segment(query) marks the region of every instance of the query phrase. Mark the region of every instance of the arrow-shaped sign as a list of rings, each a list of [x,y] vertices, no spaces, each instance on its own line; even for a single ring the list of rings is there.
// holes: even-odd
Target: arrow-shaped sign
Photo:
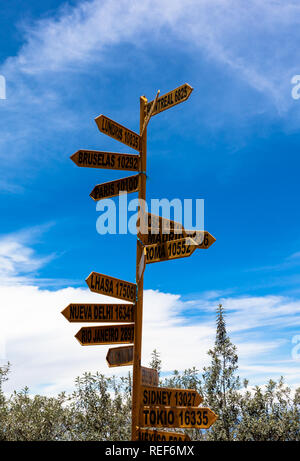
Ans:
[[[152,387],[145,386],[141,388],[142,404],[144,406],[154,406],[161,405],[174,407],[181,406],[190,406],[194,407],[199,405],[203,400],[197,391],[189,389],[176,389],[172,388]]]
[[[158,386],[159,381],[159,377],[158,373],[156,369],[149,368],[141,366],[141,385],[144,386]]]
[[[111,344],[134,343],[134,324],[124,324],[126,325],[106,326],[83,327],[79,330],[75,336],[81,345],[100,345]]]
[[[140,425],[148,427],[189,428],[207,429],[217,420],[217,416],[213,411],[208,408],[202,407],[175,407],[153,406],[141,407],[140,412]]]
[[[136,292],[137,288],[136,284],[135,284],[102,274],[96,272],[92,272],[88,277],[86,281],[91,291],[101,294],[113,297],[127,301],[136,302]]]
[[[160,431],[148,429],[139,429],[138,434],[138,440],[141,441],[152,441],[156,442],[165,441],[191,441],[190,437],[186,434],[178,432],[174,432]]]
[[[153,116],[180,103],[186,101],[189,97],[193,89],[193,88],[187,83],[157,98],[154,108],[152,112],[152,116]],[[146,113],[148,114],[154,101],[150,101],[146,107]]]
[[[124,366],[132,365],[133,363],[133,346],[123,346],[125,347],[110,348],[108,351],[106,358],[109,367]]]
[[[91,150],[77,150],[70,158],[77,166],[82,167],[96,168],[111,169],[120,170],[139,171],[140,162],[140,158],[138,155],[117,153],[111,152],[106,152]]]
[[[94,188],[90,194],[90,196],[93,200],[98,201],[102,199],[109,198],[117,196],[122,193],[125,192],[129,193],[138,191],[139,189],[140,176],[138,175],[128,177],[97,185]]]
[[[176,259],[191,256],[197,248],[196,242],[189,237],[160,244],[148,245],[145,246],[146,252],[146,264]]]
[[[135,304],[70,304],[61,312],[68,321],[72,323],[87,322],[126,322],[134,322],[134,312]]]
[[[109,118],[103,115],[99,115],[95,120],[98,127],[101,132],[115,139],[136,150],[139,151],[141,150],[141,136],[121,125]]]
[[[139,237],[145,246],[146,245],[160,244],[189,237],[197,243],[197,248],[201,248],[206,249],[210,247],[216,240],[209,232],[205,231],[182,230],[180,234],[171,229],[168,233],[163,233],[161,229],[154,229],[154,231],[157,230],[157,232],[153,232],[153,228],[151,231],[149,230],[148,234],[139,234]]]

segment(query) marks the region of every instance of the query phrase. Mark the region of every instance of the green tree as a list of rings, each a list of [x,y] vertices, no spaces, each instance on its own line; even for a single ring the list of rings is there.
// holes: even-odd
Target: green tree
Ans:
[[[209,406],[219,417],[209,430],[185,429],[192,440],[284,441],[300,440],[299,422],[300,418],[300,387],[293,393],[281,378],[278,382],[271,380],[264,386],[251,388],[246,380],[242,389],[237,375],[238,363],[236,348],[231,342],[226,330],[223,307],[219,305],[217,311],[216,337],[214,347],[208,353],[211,358],[210,366],[204,369],[202,375],[194,366],[181,372],[175,370],[172,375],[160,380],[160,385],[164,387],[195,389],[204,399],[202,406]],[[99,373],[93,374],[87,373],[76,379],[74,392],[69,395],[62,393],[55,397],[48,397],[37,395],[31,396],[27,387],[19,392],[15,392],[10,396],[6,396],[3,391],[3,384],[9,377],[10,363],[0,368],[0,440],[68,440],[72,441],[97,440],[111,440],[115,441],[130,440],[131,430],[131,400],[132,378],[131,374],[124,378],[107,377]],[[161,362],[160,355],[155,348],[152,354],[150,366],[161,372]]]
[[[236,346],[232,344],[226,330],[226,326],[222,304],[217,307],[216,336],[214,348],[208,351],[211,358],[211,366],[204,368],[203,378],[204,382],[203,386],[204,392],[205,402],[218,416],[218,420],[212,427],[208,434],[208,438],[214,440],[233,440],[235,437],[235,428],[238,423],[239,409],[239,395],[237,391],[240,389],[240,380],[236,373],[238,366],[238,358]]]
[[[247,388],[249,383],[245,382],[246,391],[240,400],[240,416],[236,436],[237,440],[258,441],[300,441],[300,388],[298,388],[293,396],[289,387],[284,384],[283,377],[277,382],[270,380],[263,390],[260,386],[255,386],[254,391],[250,392]]]

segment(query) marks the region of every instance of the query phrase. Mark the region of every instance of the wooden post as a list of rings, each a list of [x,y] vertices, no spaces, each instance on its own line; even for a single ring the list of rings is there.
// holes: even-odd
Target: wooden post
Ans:
[[[143,273],[139,279],[139,265],[142,254],[143,248],[138,239],[137,241],[136,275],[137,285],[137,298],[135,314],[134,354],[133,355],[133,375],[132,398],[132,440],[134,441],[138,440],[139,418],[139,413],[141,397],[140,395],[141,387],[141,363],[142,341],[143,300]],[[139,205],[140,227],[141,225],[141,218],[145,211],[144,206],[146,198],[146,165],[147,143],[147,128],[144,127],[145,111],[147,100],[143,95],[140,99],[140,133],[142,137],[141,141],[140,162],[140,173],[141,177],[140,182],[140,188],[138,197],[139,201]]]

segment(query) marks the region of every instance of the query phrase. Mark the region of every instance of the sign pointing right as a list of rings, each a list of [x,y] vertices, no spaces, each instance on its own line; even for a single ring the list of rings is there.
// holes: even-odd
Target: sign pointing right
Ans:
[[[188,237],[160,244],[148,245],[145,246],[146,254],[146,264],[176,259],[191,256],[198,246],[194,240]]]
[[[141,407],[140,412],[140,425],[146,427],[192,428],[207,429],[217,420],[217,416],[213,411],[208,408],[202,407],[175,407],[153,406],[146,407]]]
[[[146,406],[151,405],[153,406],[158,405],[164,405],[173,407],[182,406],[198,406],[203,400],[197,391],[190,389],[177,389],[173,388],[153,387],[149,387],[145,386],[141,388],[142,401],[142,405]]]
[[[187,83],[159,97],[156,102],[153,110],[151,116],[153,116],[182,102],[186,101],[189,97],[193,89],[190,85]],[[152,105],[154,101],[150,101],[146,107],[147,115],[150,111]]]

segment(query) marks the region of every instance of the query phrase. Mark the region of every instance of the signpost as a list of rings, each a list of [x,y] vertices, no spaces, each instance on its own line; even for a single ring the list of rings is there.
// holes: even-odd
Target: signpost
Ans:
[[[102,274],[96,272],[92,272],[86,280],[86,282],[92,292],[94,292],[105,295],[113,297],[127,301],[136,302],[136,284],[131,283]]]
[[[141,256],[138,267],[138,278],[137,280],[139,281],[143,275],[145,270],[146,264],[146,251],[144,247],[141,251]]]
[[[139,171],[140,159],[138,155],[109,152],[105,152],[92,150],[79,150],[70,157],[73,162],[79,167],[98,168],[120,170]]]
[[[107,117],[103,115],[99,115],[95,120],[98,127],[101,132],[115,139],[136,150],[140,152],[141,142],[141,137],[137,134]]]
[[[139,180],[140,176],[137,175],[132,176],[105,183],[96,185],[90,194],[91,198],[92,198],[96,201],[107,198],[118,196],[120,193],[125,192],[129,193],[138,191],[139,187]]]
[[[152,428],[193,428],[208,429],[218,417],[208,408],[197,407],[202,401],[202,397],[193,389],[172,389],[158,387],[159,379],[157,370],[141,366],[143,302],[143,281],[146,264],[190,256],[198,248],[207,249],[215,242],[215,238],[207,231],[195,231],[185,230],[183,224],[145,212],[146,188],[147,126],[151,117],[188,99],[193,89],[190,85],[185,84],[161,96],[159,90],[154,100],[149,103],[143,95],[140,99],[140,126],[138,134],[103,115],[98,116],[95,120],[100,131],[137,151],[139,155],[89,150],[79,150],[70,157],[77,166],[84,167],[135,171],[136,175],[96,185],[90,195],[95,201],[116,196],[123,192],[138,192],[139,201],[137,226],[138,232],[136,258],[136,284],[96,272],[91,272],[86,282],[92,292],[127,301],[127,304],[70,304],[61,312],[69,322],[91,322],[107,323],[111,325],[82,327],[75,336],[81,345],[133,344],[129,346],[109,348],[106,358],[109,367],[133,365],[132,402],[132,440],[167,441],[183,441],[190,440],[188,436],[181,432],[165,431],[157,431]],[[114,322],[121,323],[113,326]]]
[[[153,406],[146,407],[141,407],[140,412],[141,426],[149,427],[190,428],[207,429],[216,421],[217,417],[213,411],[208,408],[202,407],[175,407]]]
[[[114,344],[133,343],[134,335],[134,324],[124,324],[126,325],[107,326],[83,327],[76,333],[75,337],[79,341],[81,345],[95,345]]]
[[[68,321],[72,323],[85,322],[128,322],[134,322],[134,312],[135,304],[70,304],[61,312]]]
[[[106,358],[109,367],[111,367],[133,365],[133,346],[123,346],[125,347],[110,348],[108,351]]]

